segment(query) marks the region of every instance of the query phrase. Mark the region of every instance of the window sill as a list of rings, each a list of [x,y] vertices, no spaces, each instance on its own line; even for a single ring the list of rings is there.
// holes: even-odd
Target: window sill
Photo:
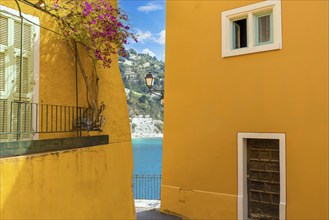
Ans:
[[[93,146],[104,145],[109,143],[109,135],[100,135],[98,136],[90,136],[80,137],[62,138],[42,140],[20,141],[0,143],[0,158],[12,157],[19,156],[24,156],[34,154],[54,152],[68,150],[76,149]]]
[[[273,50],[277,50],[282,49],[282,45],[279,43],[272,43],[274,44],[269,44],[256,46],[254,47],[244,48],[232,50],[223,50],[222,53],[222,57],[229,57],[242,55],[255,53],[269,51]]]

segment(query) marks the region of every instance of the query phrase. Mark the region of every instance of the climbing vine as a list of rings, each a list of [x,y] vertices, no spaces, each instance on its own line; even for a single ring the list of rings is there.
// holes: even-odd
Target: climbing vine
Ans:
[[[125,57],[126,54],[124,45],[128,43],[129,38],[137,42],[136,36],[131,32],[131,28],[128,22],[128,17],[126,13],[119,8],[113,5],[114,1],[106,0],[56,0],[51,3],[46,4],[46,8],[53,16],[59,24],[61,35],[67,42],[67,44],[76,57],[79,69],[85,81],[87,94],[87,99],[89,107],[94,113],[93,118],[98,118],[102,114],[103,104],[99,109],[98,96],[98,79],[97,67],[100,63],[104,68],[110,68],[112,63],[113,55],[119,55]],[[86,73],[83,63],[80,58],[80,53],[76,46],[77,43],[83,45],[93,64],[92,73]]]

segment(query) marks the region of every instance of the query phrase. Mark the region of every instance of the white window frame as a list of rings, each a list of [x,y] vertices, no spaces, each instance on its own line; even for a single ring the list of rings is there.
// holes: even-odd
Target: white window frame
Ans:
[[[265,51],[276,50],[282,49],[282,33],[281,10],[281,0],[269,0],[245,6],[222,12],[221,16],[222,22],[222,57],[228,57],[261,52]],[[273,38],[271,42],[264,44],[257,44],[255,34],[255,17],[262,13],[268,13],[269,11],[272,15],[272,38]],[[248,40],[247,47],[237,49],[233,49],[232,25],[234,20],[245,18],[247,16],[247,38]]]
[[[22,12],[22,17],[27,18],[22,21],[32,25],[34,29],[33,34],[33,43],[32,41],[33,47],[32,52],[33,56],[33,60],[32,61],[33,65],[32,70],[33,68],[33,83],[32,100],[30,100],[34,103],[38,103],[39,101],[39,85],[40,63],[40,29],[39,25],[40,23],[39,18],[34,16],[23,13]],[[20,16],[19,11],[2,5],[0,3],[0,14],[7,17],[17,19],[15,20],[20,20]],[[32,120],[33,128],[31,129],[35,130],[36,122],[36,118],[33,117]],[[32,139],[38,139],[38,134],[34,134]],[[9,80],[12,81],[14,76],[10,76],[6,78]],[[35,108],[33,108],[33,110],[32,115],[36,115]],[[7,83],[7,89],[9,89],[8,85],[11,83]],[[13,68],[15,67],[10,67]]]
[[[279,140],[279,144],[280,182],[280,192],[279,215],[279,219],[282,220],[286,219],[286,135],[283,133],[254,133],[238,132],[237,139],[238,144],[237,148],[238,154],[238,195],[237,200],[238,216],[237,214],[239,220],[243,220],[248,219],[248,209],[247,186],[247,139],[274,139]]]

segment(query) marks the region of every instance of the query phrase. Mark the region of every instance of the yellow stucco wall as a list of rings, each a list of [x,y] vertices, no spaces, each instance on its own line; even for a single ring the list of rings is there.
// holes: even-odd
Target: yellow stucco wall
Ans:
[[[131,185],[131,164],[127,162],[122,163],[122,157],[128,158],[131,153],[128,143],[120,143],[72,151],[26,157],[3,159],[0,161],[1,203],[1,219],[134,219],[134,207],[132,202]]]
[[[193,219],[237,219],[237,190],[238,185],[237,158],[237,132],[278,132],[286,134],[286,194],[287,198],[286,215],[287,219],[329,219],[328,203],[328,88],[328,1],[282,1],[282,27],[283,49],[275,51],[225,58],[221,58],[221,12],[253,3],[258,1],[167,1],[166,40],[166,74],[165,88],[166,94],[163,153],[163,174],[161,211],[174,213]]]
[[[103,132],[93,132],[93,135],[101,134],[110,135],[110,144],[106,145],[46,154],[0,159],[0,219],[135,219],[135,214],[131,182],[133,167],[132,149],[128,113],[124,89],[117,63],[117,57],[114,57],[112,69],[99,69],[100,83],[99,102],[104,101],[106,108],[104,114],[106,122]],[[39,103],[66,105],[75,105],[75,77],[73,56],[65,44],[51,32],[41,29],[40,38],[40,64]],[[24,13],[39,17],[41,25],[56,30],[56,25],[50,17],[21,3],[22,8]],[[79,73],[79,106],[87,106],[83,81]],[[16,9],[14,1],[1,1],[2,5]],[[50,137],[61,137],[61,135],[52,136]]]

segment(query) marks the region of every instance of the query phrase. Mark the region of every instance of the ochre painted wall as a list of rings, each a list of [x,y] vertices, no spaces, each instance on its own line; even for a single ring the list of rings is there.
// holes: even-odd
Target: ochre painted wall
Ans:
[[[282,27],[283,49],[279,50],[226,58],[221,58],[221,12],[253,3],[258,1],[167,1],[166,44],[165,121],[163,151],[163,177],[161,197],[161,211],[174,213],[193,219],[237,219],[237,193],[238,188],[237,155],[237,132],[277,132],[286,134],[286,194],[287,198],[286,219],[329,219],[328,204],[328,76],[328,1],[282,1]]]
[[[102,132],[93,132],[92,135],[110,135],[110,144],[106,145],[46,154],[0,159],[0,219],[135,219],[135,214],[131,182],[133,169],[132,149],[128,113],[124,89],[117,63],[117,57],[114,58],[111,70],[99,68],[100,84],[99,101],[104,101],[106,108],[104,114],[106,118],[106,123]],[[40,66],[39,89],[39,103],[75,106],[75,81],[74,60],[71,52],[66,45],[57,35],[41,28],[40,39]],[[24,13],[39,17],[41,25],[51,29],[57,30],[54,20],[45,14],[20,3]],[[79,73],[79,106],[87,106],[83,79]],[[1,1],[2,5],[16,9],[14,1]],[[53,135],[48,137],[62,137],[63,135]],[[76,136],[73,132],[70,136]],[[86,63],[90,61],[83,59]]]
[[[37,155],[29,157],[19,157],[0,160],[1,204],[0,219],[134,219],[134,207],[132,202],[131,185],[131,164],[126,161],[123,163],[122,157],[126,158],[131,154],[129,145],[125,142],[104,146],[94,147],[72,151],[49,154]]]

